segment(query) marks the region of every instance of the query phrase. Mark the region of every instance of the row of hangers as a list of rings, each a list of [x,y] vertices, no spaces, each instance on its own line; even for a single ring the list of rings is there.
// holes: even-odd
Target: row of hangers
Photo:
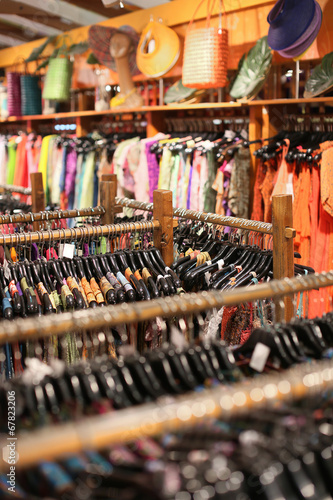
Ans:
[[[188,344],[183,340],[181,344],[178,336],[184,332],[177,331],[177,322],[169,321],[169,345],[143,354],[133,353],[115,358],[106,355],[67,367],[52,363],[50,369],[46,369],[38,363],[26,359],[27,369],[21,378],[15,378],[0,388],[3,402],[14,390],[19,403],[17,411],[22,429],[27,424],[37,426],[49,424],[53,421],[72,419],[74,413],[68,414],[69,408],[74,408],[76,417],[98,411],[99,405],[103,405],[104,411],[113,409],[118,410],[158,400],[162,396],[183,394],[201,387],[238,383],[261,372],[280,371],[305,362],[311,359],[321,359],[329,356],[329,350],[333,345],[333,313],[312,320],[295,319],[288,323],[269,325],[256,329],[244,344],[231,351],[223,342],[216,340],[208,342],[202,340],[202,320],[199,316],[180,320],[179,324],[186,328],[186,321],[191,321],[193,329],[195,324],[197,339],[195,343]],[[262,364],[262,359],[255,358],[254,354],[258,344],[267,347],[267,355]],[[0,415],[0,425],[7,429],[7,414],[4,410]],[[97,337],[98,342],[107,342],[108,333],[103,337],[100,330]],[[77,332],[74,341],[79,341],[81,332]],[[81,340],[79,350],[84,344]]]
[[[16,482],[22,498],[28,495],[32,499],[48,498],[52,500],[63,496],[70,500],[78,500],[77,490],[84,492],[87,499],[96,500],[110,493],[119,500],[164,500],[179,499],[188,500],[192,497],[197,500],[232,500],[236,498],[247,500],[275,500],[279,498],[294,500],[304,497],[304,491],[308,500],[327,500],[333,498],[333,483],[332,478],[333,462],[331,444],[332,413],[323,400],[308,398],[297,405],[290,403],[281,408],[277,407],[254,412],[246,418],[234,418],[231,422],[213,418],[199,426],[187,428],[175,434],[138,438],[129,443],[105,445],[102,451],[87,449],[80,453],[72,453],[55,461],[44,461],[26,469],[17,471]],[[327,403],[332,401],[328,396]]]
[[[307,131],[303,132],[295,131],[290,131],[282,130],[274,137],[264,140],[269,142],[257,150],[254,154],[255,156],[264,160],[274,159],[283,151],[282,147],[287,145],[284,139],[288,139],[290,142],[285,159],[287,163],[300,162],[304,162],[311,166],[318,165],[321,158],[320,145],[324,142],[332,140],[333,134],[331,131],[327,132],[313,132]]]
[[[253,235],[247,244],[241,244],[241,238],[234,233],[227,234],[217,233],[215,229],[203,223],[191,223],[187,222],[179,225],[175,231],[174,240],[179,253],[184,255],[171,266],[183,282],[186,290],[203,289],[227,290],[235,287],[252,285],[262,279],[266,280],[272,278],[273,262],[273,257],[271,249],[264,249],[257,245],[258,240]],[[314,273],[314,269],[295,263],[295,274]],[[296,257],[301,257],[297,253]],[[187,256],[186,252],[190,252]]]

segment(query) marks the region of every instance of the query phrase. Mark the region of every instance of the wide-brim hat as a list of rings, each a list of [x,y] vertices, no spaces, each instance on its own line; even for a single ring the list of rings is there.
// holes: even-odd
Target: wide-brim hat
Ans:
[[[137,51],[136,59],[138,67],[142,73],[150,77],[157,78],[162,76],[168,72],[176,63],[180,54],[180,42],[177,33],[173,30],[160,22],[150,21],[143,31],[141,35]],[[150,51],[150,45],[152,42],[152,47]]]
[[[100,63],[116,72],[117,70],[115,59],[110,55],[110,42],[113,35],[120,33],[128,35],[132,43],[132,47],[129,56],[129,64],[132,75],[135,75],[140,73],[136,63],[136,52],[138,44],[140,38],[138,33],[130,25],[125,25],[118,28],[101,26],[99,25],[94,25],[89,28],[88,39],[89,46],[97,59]]]
[[[322,21],[322,11],[320,6],[316,0],[315,3],[315,14],[311,23],[307,30],[304,33],[292,46],[284,50],[280,50],[279,54],[287,58],[295,58],[303,54],[312,44],[316,38],[321,27]]]
[[[268,35],[268,44],[272,49],[277,51],[284,50],[290,47],[302,37],[312,22],[315,15],[316,7],[315,0],[278,0],[278,1],[268,15],[267,20],[270,25]]]

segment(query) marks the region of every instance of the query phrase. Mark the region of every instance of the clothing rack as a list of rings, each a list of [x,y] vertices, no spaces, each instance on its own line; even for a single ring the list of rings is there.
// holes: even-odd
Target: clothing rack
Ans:
[[[166,318],[201,312],[210,309],[250,302],[267,298],[278,299],[286,295],[290,297],[296,293],[333,285],[333,271],[326,273],[310,275],[281,280],[273,280],[269,282],[248,287],[242,287],[223,293],[216,291],[189,293],[182,296],[160,298],[145,302],[104,306],[106,307],[64,313],[60,315],[44,316],[36,318],[19,318],[14,321],[1,321],[0,326],[0,344],[29,340],[37,338],[45,338],[55,335],[62,335],[80,330],[97,330],[103,327],[113,327],[124,323],[129,324],[151,320],[159,316]]]
[[[315,362],[302,364],[284,371],[280,374],[261,375],[244,384],[240,382],[233,385],[207,389],[200,393],[195,392],[182,396],[177,396],[170,400],[162,400],[156,403],[148,403],[135,408],[125,409],[99,416],[85,418],[78,422],[52,426],[17,436],[16,448],[19,458],[16,467],[28,467],[42,460],[56,459],[67,453],[77,453],[86,449],[96,449],[113,444],[132,441],[139,437],[150,436],[181,429],[195,424],[208,417],[217,417],[227,419],[258,409],[275,405],[279,402],[286,402],[320,394],[325,390],[333,389],[333,365],[331,360]],[[228,292],[223,295],[210,292],[198,294],[197,302],[193,303],[193,295],[184,298],[170,299],[175,305],[174,309],[170,303],[169,315],[189,313],[192,305],[192,312],[202,310],[207,306],[211,308],[217,305],[230,305],[239,303],[242,295],[244,300],[254,300],[266,297],[280,297],[286,294],[333,285],[333,272],[291,279],[253,287],[250,293],[247,289]],[[111,325],[115,322],[115,316],[103,310],[105,322],[110,326],[108,319],[110,315]],[[137,321],[142,318],[141,308],[136,308]],[[129,323],[134,306],[125,305],[129,312]],[[67,328],[68,323],[63,314],[63,328]],[[117,317],[127,315],[122,305],[123,312]],[[151,312],[156,308],[150,303]],[[86,320],[85,328],[91,327]],[[5,465],[1,461],[0,471]]]
[[[71,218],[94,216],[101,216],[105,214],[105,209],[101,206],[96,206],[98,207],[79,209],[65,210],[43,211],[35,213],[21,213],[10,215],[0,215],[0,224],[13,224],[17,223],[40,222],[46,222],[52,220],[57,220]]]
[[[30,188],[25,188],[20,186],[16,186],[7,184],[0,184],[0,189],[1,189],[7,192],[11,192],[21,194],[27,195],[31,195],[32,189]]]
[[[294,248],[293,239],[296,235],[296,231],[293,228],[292,199],[292,195],[278,195],[272,197],[272,206],[273,224],[263,222],[231,217],[226,217],[215,214],[177,208],[172,208],[172,216],[193,220],[199,220],[205,222],[223,226],[228,226],[248,231],[252,231],[270,235],[273,237],[273,273],[274,279],[290,278],[294,276]],[[116,197],[113,202],[118,206],[127,207],[145,211],[152,211],[156,203],[146,203],[133,200],[126,198],[120,198]],[[292,304],[288,296],[285,301],[285,308],[284,315],[287,322],[292,316]],[[282,317],[283,312],[278,304],[277,307],[277,317]]]
[[[113,186],[104,185],[106,180],[102,175],[100,186],[100,198],[104,205],[92,208],[86,208],[82,209],[45,211],[45,206],[42,174],[38,172],[30,175],[32,188],[25,188],[7,185],[0,185],[6,190],[23,194],[31,194],[32,198],[32,212],[28,213],[21,213],[13,215],[0,215],[0,224],[18,223],[22,223],[32,222],[34,230],[37,231],[41,228],[38,222],[43,222],[51,220],[57,220],[65,218],[70,218],[94,216],[101,216],[101,222],[105,224],[112,224],[114,220],[114,214],[120,211],[110,206],[109,202],[110,198],[110,190],[113,194]]]

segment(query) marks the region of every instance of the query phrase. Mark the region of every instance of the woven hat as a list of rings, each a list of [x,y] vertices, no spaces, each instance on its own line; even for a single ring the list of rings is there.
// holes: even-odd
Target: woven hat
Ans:
[[[126,34],[131,39],[132,47],[129,56],[129,63],[132,76],[140,73],[136,63],[136,51],[139,40],[139,35],[131,26],[125,25],[118,28],[99,26],[101,25],[94,25],[89,28],[88,39],[89,46],[97,59],[100,63],[116,72],[117,70],[115,61],[110,52],[110,43],[112,36],[118,33]]]
[[[306,31],[312,22],[316,12],[315,0],[278,0],[278,1],[268,15],[267,20],[270,25],[268,35],[268,43],[271,48],[278,51],[287,49],[297,42]]]
[[[320,6],[316,0],[315,2],[315,14],[311,23],[307,29],[301,37],[291,46],[284,50],[280,50],[279,54],[287,58],[295,58],[303,54],[310,46],[314,41],[317,36],[321,26],[322,22],[322,11]]]
[[[136,58],[137,64],[141,72],[146,75],[155,78],[160,77],[169,71],[176,63],[180,54],[180,44],[178,36],[176,32],[170,28],[159,22],[150,21],[142,32],[137,50],[137,54]]]

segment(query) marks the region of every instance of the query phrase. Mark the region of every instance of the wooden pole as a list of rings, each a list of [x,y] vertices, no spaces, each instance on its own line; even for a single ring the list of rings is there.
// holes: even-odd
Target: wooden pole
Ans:
[[[109,182],[114,183],[115,187],[112,189],[115,190],[115,197],[117,194],[117,188],[118,190],[117,181],[117,175],[115,174],[102,174],[101,178],[101,182]],[[122,207],[116,205],[116,201],[114,196],[114,199],[111,201],[114,203],[113,208],[113,214],[122,213],[123,210]],[[99,203],[101,204],[101,202],[99,199]]]
[[[155,221],[159,221],[160,225],[159,227],[154,229],[154,243],[157,248],[160,249],[163,259],[167,266],[170,266],[173,262],[173,217],[172,196],[172,192],[167,190],[159,189],[154,191],[153,196],[153,215]]]
[[[293,223],[292,200],[292,195],[277,195],[272,197],[273,229],[273,273],[274,279],[292,278],[294,275],[294,244],[293,239],[295,236],[295,230],[292,230]],[[293,306],[292,299],[290,296],[284,298],[284,315],[279,301],[276,304],[276,320],[279,321],[283,320],[290,321],[293,316]]]
[[[146,403],[135,408],[128,408],[93,416],[85,417],[79,422],[62,423],[19,434],[17,440],[17,452],[19,457],[16,466],[20,468],[32,466],[43,460],[56,460],[68,454],[76,454],[88,449],[100,449],[121,443],[133,442],[144,437],[153,436],[189,428],[208,418],[219,418],[227,421],[238,416],[243,416],[252,411],[262,412],[279,404],[297,401],[308,396],[315,397],[333,389],[333,377],[331,360],[322,360],[309,363],[303,363],[279,373],[264,374],[249,380],[245,385],[243,381],[228,385],[224,385],[170,398],[166,398],[162,401]],[[8,470],[8,465],[3,459],[0,463],[0,471],[4,473]]]
[[[100,186],[100,204],[104,207],[105,211],[101,218],[101,224],[105,225],[106,224],[113,224],[114,222],[115,206],[115,202],[117,186],[116,182],[101,181]]]
[[[45,211],[45,200],[42,172],[38,172],[36,173],[31,173],[30,177],[31,181],[31,186],[32,208],[32,212],[40,212]],[[38,221],[33,221],[33,227],[34,231],[38,231],[40,229],[40,225]]]

